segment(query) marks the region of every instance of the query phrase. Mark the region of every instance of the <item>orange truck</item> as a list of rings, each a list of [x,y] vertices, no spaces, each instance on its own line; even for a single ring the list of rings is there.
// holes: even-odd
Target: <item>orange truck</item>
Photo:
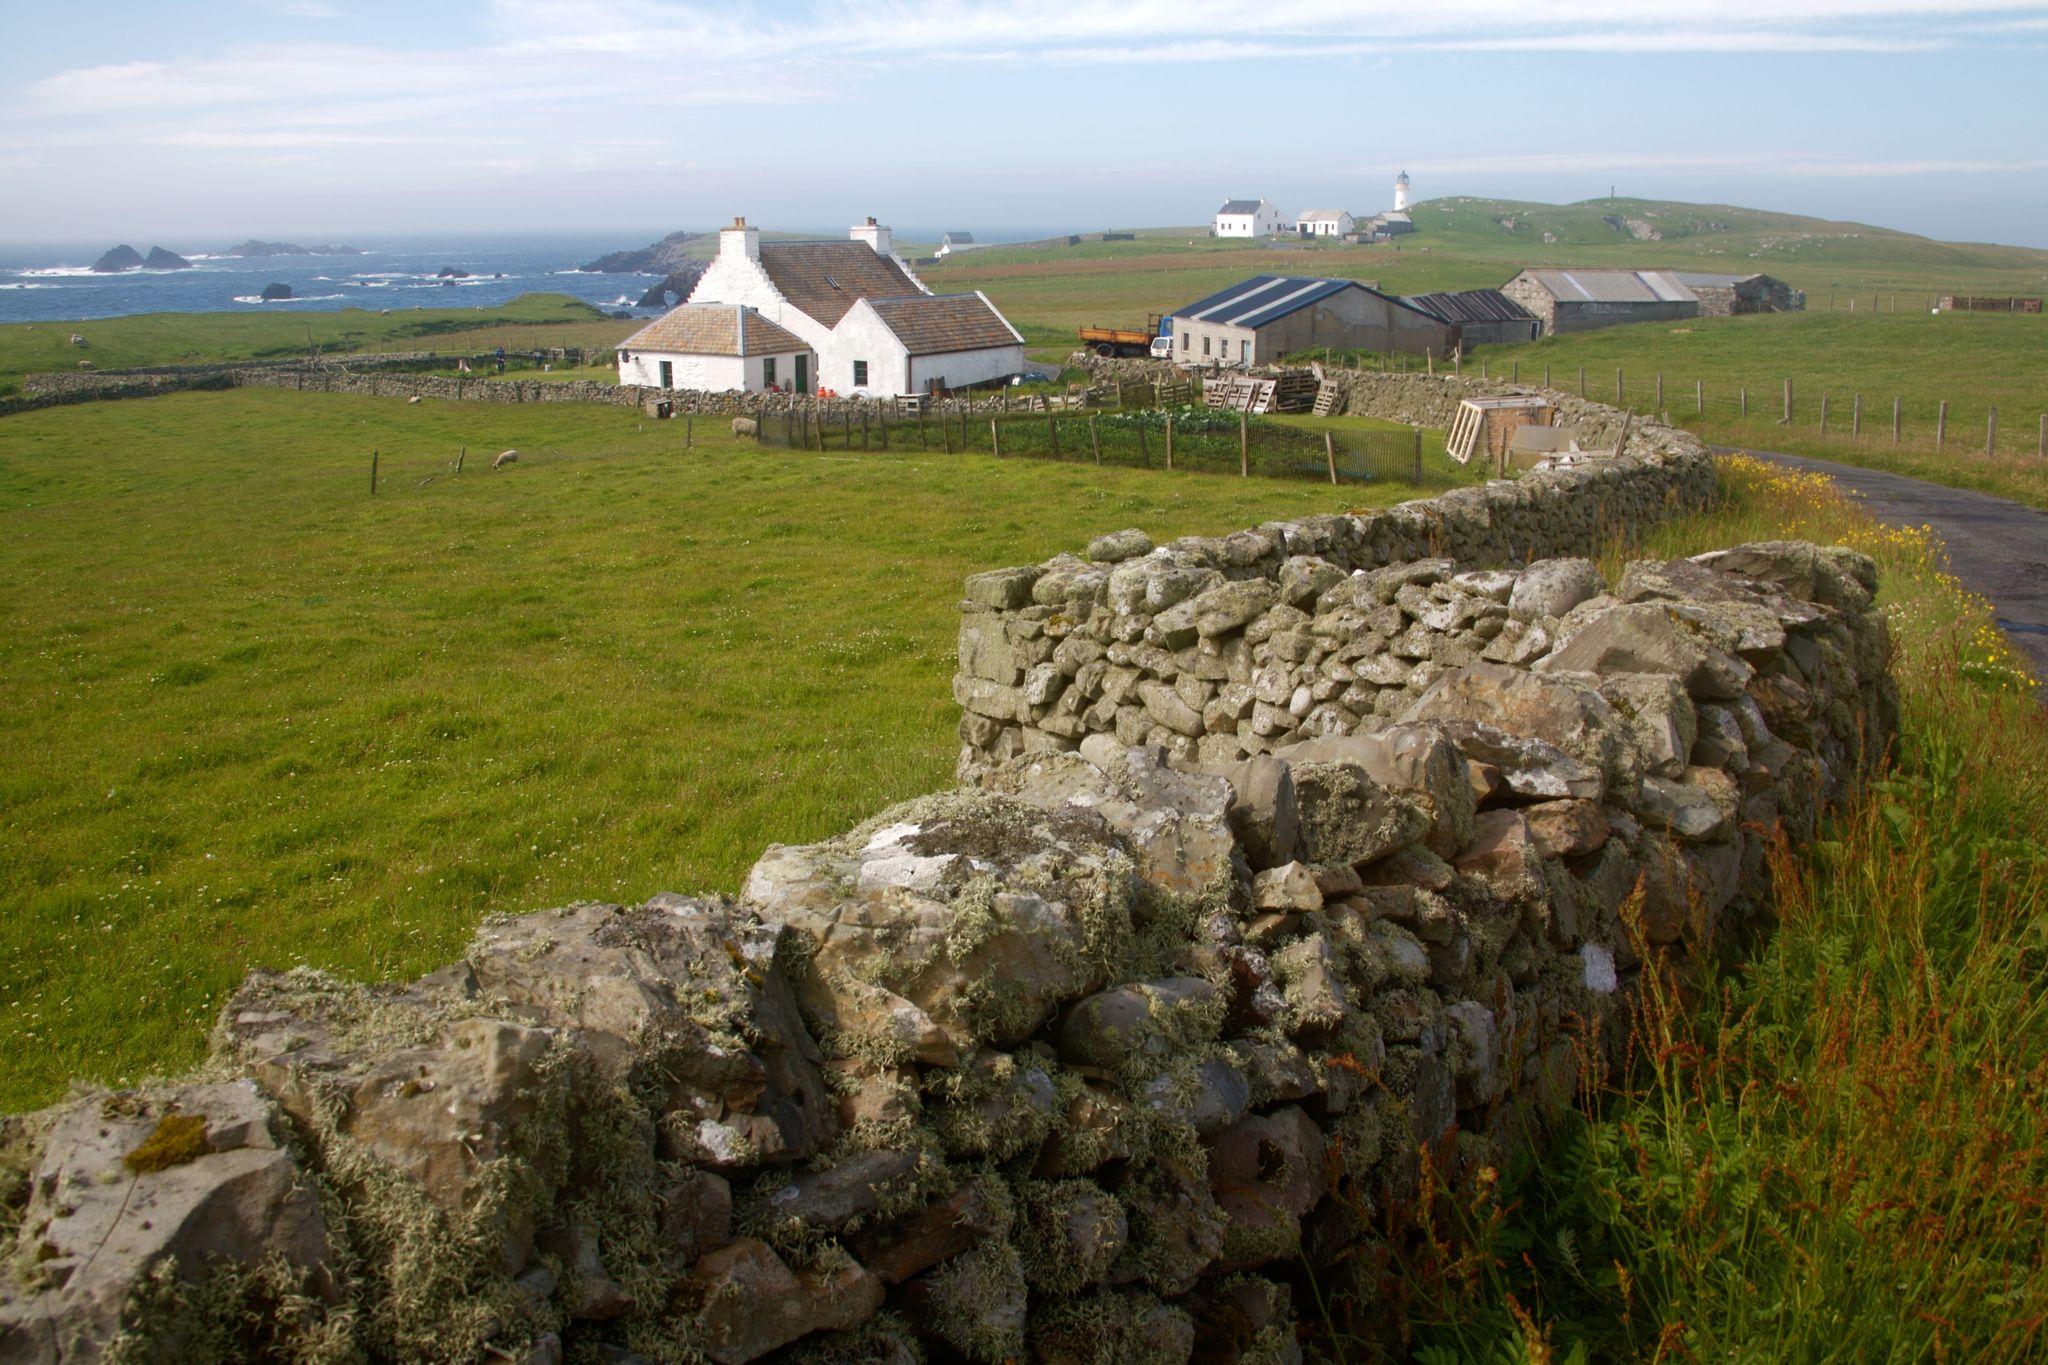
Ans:
[[[1144,331],[1126,328],[1085,326],[1079,329],[1079,336],[1083,347],[1103,357],[1137,357],[1170,358],[1171,350],[1170,333],[1171,319],[1153,315]]]

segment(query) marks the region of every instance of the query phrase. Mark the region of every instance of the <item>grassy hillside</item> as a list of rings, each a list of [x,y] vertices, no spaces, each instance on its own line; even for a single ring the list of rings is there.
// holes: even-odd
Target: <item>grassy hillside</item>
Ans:
[[[1946,243],[1886,229],[1734,207],[1632,199],[1599,200],[1564,206],[1452,197],[1422,202],[1413,210],[1418,232],[1385,244],[1221,241],[1201,227],[1146,229],[1129,243],[1086,242],[1076,247],[990,248],[947,259],[920,272],[937,289],[985,288],[1038,346],[1070,342],[1074,328],[1091,322],[1144,321],[1255,273],[1290,273],[1368,279],[1397,294],[1497,286],[1525,266],[1543,264],[1685,268],[1725,272],[1766,271],[1808,292],[1816,309],[1874,292],[1897,294],[1903,311],[1917,311],[1932,292],[2048,293],[2048,252],[2024,248]]]
[[[960,582],[970,572],[1074,549],[1102,530],[1138,524],[1159,538],[1404,497],[1410,492],[917,453],[804,455],[735,444],[701,421],[688,454],[678,426],[603,407],[421,403],[250,390],[54,409],[0,419],[0,749],[0,1044],[0,1110],[48,1101],[73,1074],[112,1080],[189,1064],[217,999],[252,964],[310,963],[365,977],[410,974],[451,957],[486,911],[735,885],[767,842],[812,840],[949,779],[957,747],[950,687]],[[483,457],[509,446],[524,452],[516,467],[492,474]],[[382,451],[383,494],[367,496],[370,449]],[[446,469],[461,444],[471,456],[460,479]]]
[[[97,369],[301,357],[316,346],[322,353],[414,349],[458,350],[614,344],[639,324],[616,321],[582,301],[558,294],[527,294],[495,308],[412,309],[377,312],[360,309],[285,314],[236,312],[142,314],[77,323],[43,322],[0,325],[0,393],[12,392],[27,371],[74,370],[81,360],[90,360]],[[69,344],[73,332],[87,338],[83,349]]]

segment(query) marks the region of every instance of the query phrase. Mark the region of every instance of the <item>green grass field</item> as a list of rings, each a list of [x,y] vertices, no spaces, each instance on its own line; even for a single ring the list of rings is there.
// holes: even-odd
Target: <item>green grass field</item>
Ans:
[[[75,370],[82,359],[99,369],[303,357],[316,347],[322,354],[365,351],[429,349],[453,353],[492,349],[503,344],[510,351],[545,346],[610,346],[640,325],[613,320],[584,302],[560,294],[528,294],[497,308],[308,311],[286,315],[225,312],[144,314],[82,322],[17,323],[0,326],[0,395],[16,390],[25,372]],[[83,348],[69,343],[73,332],[87,338]]]
[[[1160,538],[1408,496],[1405,487],[1380,490],[971,456],[783,453],[733,441],[705,422],[684,454],[680,426],[602,407],[422,403],[249,390],[53,409],[0,419],[0,740],[11,754],[0,787],[0,1109],[49,1101],[73,1074],[113,1081],[194,1061],[216,1000],[252,965],[318,964],[357,976],[404,976],[450,958],[485,912],[671,889],[732,888],[766,843],[826,836],[893,801],[946,784],[956,752],[950,684],[959,586],[967,573],[1079,548],[1099,531],[1138,524]],[[487,458],[507,446],[523,451],[519,465],[493,474]],[[381,451],[382,492],[367,494],[371,449]],[[466,473],[446,468],[466,444]]]
[[[1582,367],[1589,397],[1616,402],[1618,370],[1625,403],[1641,413],[1657,411],[1657,376],[1664,380],[1662,411],[1717,443],[1790,451],[1988,491],[2048,508],[2048,463],[2040,459],[2041,416],[2048,413],[2048,316],[1869,312],[1802,313],[1631,325],[1484,350],[1470,360],[1496,376],[1511,374],[1576,392]],[[1985,459],[1992,410],[1998,413],[1996,456]],[[1792,422],[1783,424],[1783,384],[1792,380]],[[1948,405],[1945,439],[1937,452],[1936,433],[1941,403]],[[1892,444],[1893,398],[1900,399],[1900,441]],[[1826,433],[1821,430],[1822,400],[1828,401]],[[1852,435],[1861,398],[1861,436]]]

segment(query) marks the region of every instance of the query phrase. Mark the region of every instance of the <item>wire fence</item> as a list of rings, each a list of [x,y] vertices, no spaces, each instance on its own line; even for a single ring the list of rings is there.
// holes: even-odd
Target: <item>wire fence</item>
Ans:
[[[1417,487],[1449,486],[1462,480],[1441,461],[1425,459],[1423,430],[1313,430],[1270,419],[1197,407],[1163,409],[1019,414],[942,414],[891,415],[884,411],[822,419],[812,414],[779,413],[760,420],[755,437],[764,446],[802,450],[963,454],[1087,463],[1102,466],[1315,481],[1337,484],[1394,483]]]
[[[1626,367],[1566,367],[1481,360],[1466,365],[1483,376],[1559,389],[1646,416],[1743,430],[1763,440],[1776,433],[1943,454],[2048,458],[2048,411],[2000,411],[1996,404],[1920,394],[1866,392],[1848,386],[1811,384],[1790,377],[1762,378],[1755,384],[1723,378],[1712,381]]]

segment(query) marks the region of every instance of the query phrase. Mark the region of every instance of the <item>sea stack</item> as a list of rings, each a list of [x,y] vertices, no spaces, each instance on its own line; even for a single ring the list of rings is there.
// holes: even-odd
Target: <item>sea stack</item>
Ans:
[[[103,254],[90,268],[94,273],[120,273],[142,268],[145,259],[131,245],[121,244]]]
[[[153,246],[142,264],[142,268],[152,270],[177,270],[193,268],[192,262],[159,246]]]

